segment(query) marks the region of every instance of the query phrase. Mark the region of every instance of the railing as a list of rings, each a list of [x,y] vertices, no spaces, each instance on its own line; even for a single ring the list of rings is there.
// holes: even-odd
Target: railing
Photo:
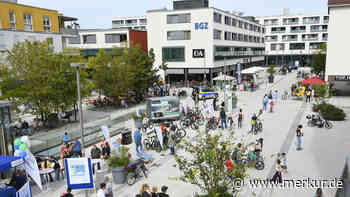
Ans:
[[[299,39],[295,38],[285,38],[287,39],[282,39],[282,41],[297,41]]]
[[[299,23],[300,22],[283,22],[283,25],[295,25]]]
[[[277,33],[285,33],[287,31],[283,30],[279,30],[281,31],[271,31],[272,34]]]
[[[275,42],[279,40],[277,39],[267,39],[269,40],[265,40],[265,42]]]
[[[327,29],[311,29],[311,32],[326,32],[329,30]]]
[[[303,21],[304,24],[318,24],[321,22],[318,20],[316,21]]]
[[[78,36],[78,30],[76,29],[62,28],[60,28],[60,33],[64,35]]]
[[[294,33],[302,33],[307,31],[305,30],[292,30],[289,32]]]
[[[303,41],[314,41],[318,40],[318,37],[314,37],[310,38],[302,38]]]

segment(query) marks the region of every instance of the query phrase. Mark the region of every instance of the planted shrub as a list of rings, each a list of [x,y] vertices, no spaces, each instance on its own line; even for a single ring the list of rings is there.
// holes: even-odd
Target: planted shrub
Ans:
[[[321,114],[324,119],[329,120],[337,121],[341,121],[345,119],[346,115],[343,109],[341,109],[331,104],[323,103],[321,104],[315,104],[313,107],[313,111],[318,112],[316,111],[320,111]]]

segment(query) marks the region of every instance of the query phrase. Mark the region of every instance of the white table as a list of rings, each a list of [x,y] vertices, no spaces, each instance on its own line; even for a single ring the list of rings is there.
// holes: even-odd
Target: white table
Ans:
[[[40,170],[40,175],[43,175],[45,179],[45,186],[46,186],[44,190],[47,191],[51,188],[49,188],[50,181],[48,177],[48,174],[52,173],[53,171],[54,173],[54,169],[52,168],[48,168],[46,169]]]

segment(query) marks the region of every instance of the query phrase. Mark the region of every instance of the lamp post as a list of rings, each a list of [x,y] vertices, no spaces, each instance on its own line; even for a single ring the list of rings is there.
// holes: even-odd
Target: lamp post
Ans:
[[[84,67],[86,65],[82,63],[71,63],[70,66],[76,68],[77,87],[78,97],[79,116],[80,120],[81,138],[82,144],[82,151],[84,157],[85,155],[85,151],[84,134],[83,117],[83,113],[81,97],[80,82],[80,67]]]

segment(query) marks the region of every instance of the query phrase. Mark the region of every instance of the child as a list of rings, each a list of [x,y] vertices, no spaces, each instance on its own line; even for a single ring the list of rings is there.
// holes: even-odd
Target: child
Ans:
[[[288,173],[287,168],[287,163],[286,165],[287,158],[286,157],[286,153],[282,153],[280,158],[281,164],[282,171],[283,170],[287,173]]]
[[[272,114],[273,111],[274,103],[275,102],[271,100],[270,103],[270,111]]]

